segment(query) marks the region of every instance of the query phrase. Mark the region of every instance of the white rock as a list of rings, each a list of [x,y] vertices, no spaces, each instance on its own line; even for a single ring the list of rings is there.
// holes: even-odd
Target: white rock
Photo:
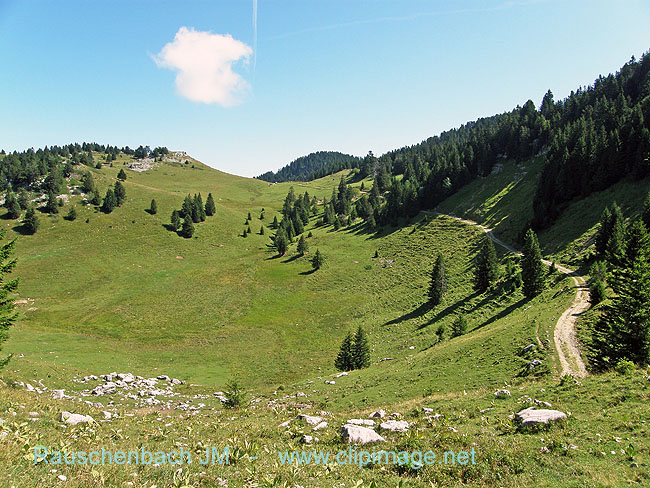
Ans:
[[[381,409],[378,410],[373,412],[368,416],[371,418],[383,418],[387,415],[386,414],[385,410]]]
[[[27,391],[31,392],[35,391],[34,387],[31,384],[27,383],[26,385],[25,383],[25,387]]]
[[[312,429],[314,431],[318,431],[323,429],[327,427],[328,425],[328,423],[324,421],[322,422],[321,422]]]
[[[66,476],[61,474],[57,476],[57,479],[63,482],[67,481],[67,477]]]
[[[113,416],[113,414],[111,412],[107,411],[103,411],[104,419],[106,420],[110,420]]]
[[[316,416],[311,416],[304,414],[299,414],[297,417],[298,420],[303,420],[309,424],[310,425],[315,426],[322,422],[324,418]]]
[[[337,378],[339,378],[344,376],[348,376],[350,374],[347,372],[342,372],[337,374],[336,374],[332,377]]]
[[[327,384],[333,385],[336,384],[334,380],[325,380],[324,383]]]
[[[165,381],[169,381],[170,379],[170,377],[166,375],[160,375],[156,378],[159,380]]]
[[[68,412],[64,411],[61,415],[61,421],[68,424],[72,425],[76,425],[80,423],[91,423],[95,421],[91,416],[87,415],[75,414]]]
[[[282,423],[277,427],[279,428],[286,428],[290,425],[291,421],[291,419],[287,421]]]
[[[344,441],[351,443],[357,443],[364,444],[376,442],[385,442],[384,438],[378,434],[372,429],[352,424],[346,424],[341,427],[341,435]]]
[[[511,396],[511,394],[509,390],[505,389],[499,389],[501,390],[497,390],[494,394],[495,397],[499,399],[504,399]]]
[[[372,426],[376,425],[374,420],[366,419],[358,419],[354,418],[356,419],[351,419],[346,422],[348,424],[361,425],[368,426]]]
[[[409,423],[406,421],[388,420],[380,424],[380,429],[396,432],[406,432],[409,428]]]
[[[301,439],[301,442],[305,444],[311,444],[315,442],[318,442],[319,439],[310,435],[303,435]]]
[[[567,418],[567,415],[563,412],[557,410],[543,409],[537,409],[534,407],[530,407],[519,412],[515,415],[515,419],[524,427],[540,424],[549,424],[549,422]]]
[[[64,397],[64,390],[62,389],[58,390],[53,390],[51,394],[52,398],[55,399],[63,399]]]

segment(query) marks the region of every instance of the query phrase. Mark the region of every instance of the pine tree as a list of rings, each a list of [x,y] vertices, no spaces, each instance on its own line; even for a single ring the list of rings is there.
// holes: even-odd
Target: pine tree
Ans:
[[[191,217],[192,216],[185,216],[183,222],[182,229],[181,233],[183,237],[187,238],[191,238],[193,236],[194,232],[194,228],[193,221]]]
[[[297,252],[302,256],[306,253],[308,249],[308,245],[303,235],[301,235],[297,247]]]
[[[476,261],[474,277],[474,285],[476,290],[482,293],[488,290],[496,281],[499,273],[497,257],[493,242],[490,238],[485,237],[482,247],[477,257]]]
[[[76,206],[72,205],[69,210],[67,215],[66,215],[65,219],[69,221],[73,221],[76,220],[77,216]]]
[[[524,241],[523,254],[521,258],[521,263],[523,283],[523,293],[527,298],[531,298],[541,293],[546,285],[546,275],[536,234],[531,228],[526,233]]]
[[[265,234],[265,230],[263,225],[261,225],[259,233],[260,235],[264,235]]]
[[[6,198],[5,202],[5,206],[7,209],[7,216],[11,219],[15,219],[19,218],[21,213],[20,206],[15,196],[12,192],[8,192]]]
[[[313,257],[311,261],[312,267],[315,271],[321,268],[324,263],[324,258],[318,249],[317,250]]]
[[[111,213],[114,209],[116,205],[116,198],[113,190],[109,188],[106,193],[101,210],[105,213]]]
[[[50,214],[58,214],[59,211],[57,202],[55,194],[51,191],[48,193],[48,197],[47,202],[45,206],[45,211]]]
[[[199,214],[199,220],[202,222],[206,220],[206,214],[201,194],[199,193],[196,197],[196,204]]]
[[[596,235],[595,243],[596,251],[600,256],[604,256],[607,247],[607,243],[610,237],[611,233],[611,221],[612,215],[609,207],[606,207],[601,215],[600,223],[598,231]]]
[[[173,210],[172,214],[171,215],[171,226],[174,231],[178,231],[181,227],[181,223],[180,214],[178,210]]]
[[[247,215],[247,219],[248,221],[252,220],[252,217],[250,212],[249,211]]]
[[[189,194],[184,199],[180,213],[180,217],[184,219],[187,215],[188,216],[192,219],[193,211],[192,212],[193,207],[192,200]]]
[[[649,192],[645,199],[642,213],[642,217],[641,217],[645,226],[647,230],[650,230],[650,192]]]
[[[205,212],[206,216],[211,216],[215,215],[216,211],[216,206],[213,197],[211,193],[209,193],[206,201],[205,208]]]
[[[624,219],[620,207],[615,203],[613,203],[611,211],[611,217],[609,225],[610,233],[606,244],[605,255],[610,263],[613,265],[621,265],[625,250],[625,226]]]
[[[95,188],[92,193],[91,200],[90,198],[90,203],[93,205],[100,205],[102,202],[101,196],[98,190]]]
[[[465,334],[467,331],[468,326],[466,317],[461,314],[457,314],[452,324],[451,329],[452,333],[452,337],[456,337]]]
[[[286,252],[288,247],[288,240],[286,232],[283,228],[279,228],[275,236],[274,241],[274,245],[279,255],[283,256]]]
[[[335,360],[334,364],[337,369],[341,371],[350,371],[354,369],[354,360],[352,348],[353,348],[353,338],[351,333],[348,333],[342,343],[338,354]]]
[[[95,188],[94,181],[92,176],[90,172],[85,172],[82,177],[81,184],[82,182],[82,191],[87,194],[90,194],[94,192]]]
[[[247,228],[246,232],[248,233],[246,234],[251,234],[252,232],[250,225]]]
[[[117,178],[122,181],[125,181],[127,178],[127,176],[123,168],[122,167],[118,173]]]
[[[124,202],[126,198],[126,191],[124,186],[120,181],[116,181],[114,187],[114,193],[116,202],[116,206],[121,206]]]
[[[37,232],[38,228],[39,228],[40,222],[35,212],[34,208],[30,206],[27,210],[24,218],[22,222],[25,232],[29,234],[33,234]]]
[[[17,277],[5,282],[5,275],[12,272],[16,264],[16,260],[12,258],[15,247],[15,239],[3,244],[0,248],[0,352],[4,343],[8,338],[8,331],[16,319],[17,315],[14,311],[14,300],[12,293],[17,289],[18,283]],[[0,370],[9,362],[11,355],[5,358],[0,358]],[[4,238],[5,231],[0,229],[0,240]]]
[[[21,189],[17,199],[19,206],[21,210],[26,210],[31,205],[30,198],[29,194],[23,189]]]
[[[152,216],[153,215],[157,214],[157,205],[155,199],[152,199],[150,206],[149,212]]]
[[[198,198],[199,197],[195,194],[191,202],[191,218],[193,223],[199,223],[201,220],[201,209],[199,205]]]
[[[277,216],[274,216],[274,219],[271,226],[273,230],[274,229],[277,229],[279,224],[278,225],[278,221]]]
[[[303,223],[301,219],[297,217],[295,217],[291,219],[295,233],[296,236],[302,234],[304,230],[304,228]]]
[[[367,367],[370,365],[370,349],[366,334],[360,325],[354,337],[352,347],[353,365],[355,369],[359,369]]]
[[[429,301],[431,305],[436,306],[440,304],[447,290],[447,282],[444,261],[442,254],[438,254],[431,276],[431,282],[429,290]]]

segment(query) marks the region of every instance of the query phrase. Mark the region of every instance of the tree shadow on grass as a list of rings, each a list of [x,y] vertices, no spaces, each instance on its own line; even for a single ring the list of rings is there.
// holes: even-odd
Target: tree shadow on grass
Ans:
[[[439,312],[431,319],[427,322],[419,326],[418,330],[425,328],[452,314],[455,314],[462,305],[478,296],[479,292],[475,291],[469,296],[465,298],[459,300],[443,309]]]
[[[21,235],[25,236],[29,235],[33,235],[35,233],[27,231],[26,226],[23,224],[18,224],[14,226],[13,225],[12,230],[15,232]]]
[[[521,299],[514,303],[495,315],[491,317],[484,322],[473,329],[473,330],[477,330],[491,324],[500,319],[508,315],[528,301],[530,300],[526,297],[522,297]]]
[[[409,320],[420,317],[424,315],[428,312],[434,308],[429,302],[425,302],[415,309],[394,319],[388,321],[383,325],[393,325]]]
[[[301,254],[296,254],[282,261],[282,263],[289,263],[294,261],[303,256],[299,255]]]
[[[302,276],[309,275],[313,274],[313,273],[317,270],[312,268],[311,270],[307,271],[300,272],[299,275],[304,275]]]

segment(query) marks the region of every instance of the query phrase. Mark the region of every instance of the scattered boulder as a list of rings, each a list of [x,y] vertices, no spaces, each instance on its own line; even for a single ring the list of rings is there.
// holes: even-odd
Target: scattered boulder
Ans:
[[[527,368],[528,366],[528,370],[531,371],[538,366],[542,365],[542,361],[538,359],[534,359],[529,362]]]
[[[80,423],[93,423],[94,419],[88,415],[75,414],[65,411],[61,415],[61,421],[68,424],[72,425],[76,425]]]
[[[337,374],[336,374],[332,377],[337,378],[339,378],[344,376],[348,376],[350,374],[347,372],[342,372]]]
[[[327,427],[328,425],[328,423],[324,421],[322,422],[321,422],[312,429],[314,431],[318,431],[323,429]]]
[[[497,390],[494,394],[495,397],[499,399],[504,399],[510,397],[511,395],[510,391],[506,389],[499,389],[501,390]]]
[[[101,384],[94,388],[91,392],[92,395],[101,396],[108,394],[114,394],[117,389],[117,384],[111,381],[109,381],[104,384]]]
[[[303,435],[301,439],[301,443],[306,444],[311,444],[317,442],[318,442],[319,439],[310,435]]]
[[[394,432],[406,432],[409,428],[409,424],[407,421],[387,420],[389,421],[382,422],[379,427],[383,430],[386,430]]]
[[[299,414],[297,417],[298,420],[302,420],[304,421],[310,425],[315,426],[319,424],[323,421],[322,417],[306,415],[307,414]]]
[[[52,398],[58,400],[63,399],[64,397],[64,390],[62,389],[58,389],[60,390],[53,390],[51,393]]]
[[[522,349],[522,354],[526,354],[527,353],[535,348],[535,344],[531,344],[533,343],[530,344],[526,346]]]
[[[378,410],[373,412],[368,416],[371,418],[384,418],[386,415],[386,411],[382,409],[380,409]]]
[[[279,425],[278,428],[286,428],[290,425],[291,421],[291,419],[289,420],[284,422]]]
[[[350,443],[355,443],[364,444],[378,442],[383,442],[386,440],[374,431],[373,429],[353,424],[346,424],[341,427],[341,435],[343,440]]]
[[[565,413],[558,410],[544,409],[537,409],[534,407],[530,407],[517,413],[515,416],[516,421],[523,427],[527,427],[542,424],[548,425],[551,422],[568,418]]]
[[[347,424],[362,425],[369,426],[373,426],[375,425],[375,421],[374,420],[366,419],[351,419],[346,422]]]
[[[25,384],[25,386],[26,390],[30,392],[34,392],[35,390],[33,386],[30,384],[29,383]]]
[[[325,380],[324,383],[327,384],[333,385],[336,384],[334,380]]]
[[[110,420],[113,416],[113,414],[111,412],[107,411],[103,411],[104,419],[106,420]]]

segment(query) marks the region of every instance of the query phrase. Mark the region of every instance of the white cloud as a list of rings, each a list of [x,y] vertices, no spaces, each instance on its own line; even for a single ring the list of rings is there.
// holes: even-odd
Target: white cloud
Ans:
[[[172,42],[166,44],[160,52],[152,58],[158,66],[178,70],[175,81],[176,87],[181,95],[193,101],[209,104],[217,103],[223,106],[231,106],[239,104],[250,86],[241,76],[233,71],[233,64],[241,59],[247,62],[252,52],[251,47],[229,35],[214,34],[185,27],[180,27]]]

